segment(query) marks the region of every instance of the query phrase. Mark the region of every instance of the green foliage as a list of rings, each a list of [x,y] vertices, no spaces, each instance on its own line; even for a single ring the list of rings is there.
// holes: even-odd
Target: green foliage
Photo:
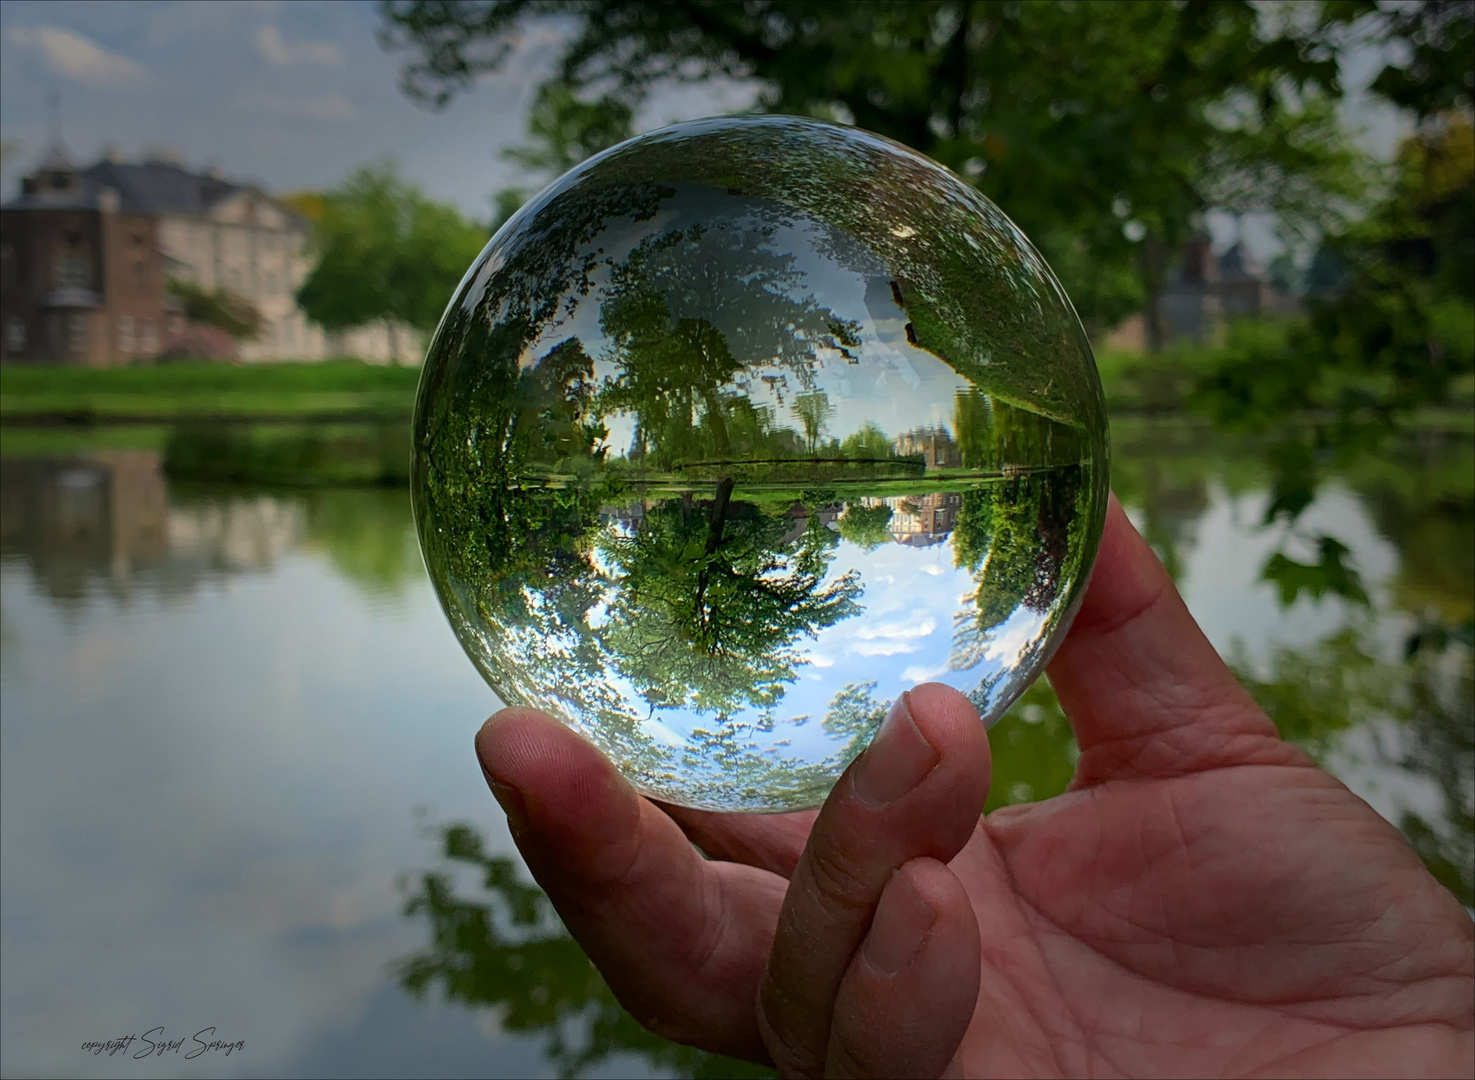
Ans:
[[[402,425],[359,425],[285,424],[263,425],[227,424],[206,421],[181,423],[170,432],[164,448],[165,468],[170,477],[177,480],[289,486],[321,486],[354,485],[402,487],[408,479],[409,436]]]
[[[1369,604],[1369,599],[1355,570],[1345,564],[1344,558],[1350,550],[1334,537],[1323,535],[1317,537],[1318,561],[1310,564],[1296,561],[1279,552],[1272,555],[1262,571],[1262,578],[1278,585],[1282,606],[1289,606],[1304,592],[1316,600],[1329,593],[1365,605]]]
[[[650,509],[634,532],[602,535],[598,546],[622,576],[622,588],[603,639],[616,667],[654,707],[684,707],[723,718],[748,706],[764,708],[778,704],[801,662],[793,642],[858,613],[861,587],[853,571],[827,584],[822,582],[838,537],[811,514],[797,539],[785,541],[794,523],[788,514],[766,515],[753,506],[729,502],[730,480],[709,504],[673,500]]]
[[[1475,5],[1468,0],[1420,0],[1381,11],[1385,37],[1403,43],[1409,54],[1402,65],[1384,67],[1372,84],[1373,90],[1399,106],[1410,110],[1421,118],[1469,108],[1475,101],[1475,79],[1471,59],[1475,54]],[[1329,6],[1335,11],[1340,6],[1364,7],[1337,0]]]
[[[185,318],[189,321],[218,327],[238,340],[251,340],[259,335],[262,322],[259,312],[246,300],[223,289],[207,291],[183,279],[171,279],[168,284],[169,293],[181,301]]]
[[[1196,213],[1215,204],[1238,212],[1273,209],[1291,229],[1325,225],[1361,187],[1362,175],[1336,124],[1333,106],[1340,93],[1335,45],[1347,25],[1368,13],[1368,5],[1344,5],[1315,16],[1268,15],[1252,3],[983,3],[954,0],[883,0],[847,5],[774,0],[743,4],[702,1],[600,0],[575,6],[554,2],[444,4],[390,0],[383,4],[385,43],[414,53],[401,80],[410,95],[441,105],[482,73],[498,69],[527,25],[552,19],[575,27],[540,104],[549,111],[593,87],[604,93],[597,104],[582,106],[597,131],[617,104],[638,105],[657,84],[720,77],[748,79],[758,88],[758,108],[776,113],[842,118],[916,148],[967,176],[1003,207],[1049,257],[1087,320],[1105,326],[1136,309],[1164,269],[1161,256],[1192,230]]]
[[[639,1054],[651,1069],[696,1078],[772,1076],[770,1070],[669,1042],[645,1030],[622,1008],[576,942],[566,932],[543,891],[523,879],[514,859],[487,854],[481,835],[471,826],[460,822],[437,829],[445,867],[402,882],[405,916],[423,923],[430,934],[426,948],[396,965],[400,984],[414,997],[423,998],[435,988],[449,1000],[468,1006],[496,1010],[501,1030],[540,1036],[545,1056],[561,1076],[583,1075],[615,1054]],[[464,895],[457,885],[460,870],[473,870],[480,888]]]
[[[858,501],[846,502],[845,510],[838,522],[840,536],[868,552],[891,540],[887,527],[893,515],[893,508],[883,503],[870,506]]]
[[[896,456],[892,440],[873,422],[867,420],[858,430],[842,440],[840,444],[840,453],[842,457],[858,461],[877,460],[886,460]]]
[[[533,146],[513,147],[504,152],[506,157],[532,171],[552,177],[559,175],[581,161],[630,137],[632,133],[633,110],[628,103],[607,95],[592,103],[581,101],[568,85],[556,81],[541,85],[528,117],[528,131],[534,142]]]
[[[341,186],[323,195],[321,214],[313,224],[318,263],[297,293],[297,301],[310,318],[329,329],[345,329],[384,319],[428,331],[436,325],[455,287],[488,238],[483,227],[463,220],[453,208],[432,201],[403,179],[392,161],[357,169]]]

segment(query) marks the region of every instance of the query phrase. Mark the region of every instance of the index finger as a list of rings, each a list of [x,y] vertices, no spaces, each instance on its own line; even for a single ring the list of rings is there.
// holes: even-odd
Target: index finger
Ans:
[[[837,993],[872,920],[876,905],[896,870],[917,858],[949,863],[977,828],[991,775],[987,737],[974,706],[958,691],[938,684],[924,684],[902,696],[868,748],[843,775],[820,812],[789,885],[759,995],[759,1025],[774,1062],[785,1076],[825,1075]],[[975,1001],[952,1000],[964,1025]]]
[[[1271,759],[1283,764],[1291,751],[1280,739],[1274,725],[1234,677],[1189,612],[1168,573],[1127,518],[1114,494],[1109,502],[1106,524],[1087,593],[1070,631],[1049,666],[1049,678],[1072,725],[1082,754],[1077,770],[1077,786],[1113,779],[1174,775]]]

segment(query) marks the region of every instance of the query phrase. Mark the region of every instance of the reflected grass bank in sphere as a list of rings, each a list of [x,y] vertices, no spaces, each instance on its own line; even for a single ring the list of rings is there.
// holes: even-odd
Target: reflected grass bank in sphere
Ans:
[[[451,624],[472,660],[504,702],[546,709],[596,744],[644,794],[673,803],[719,810],[786,811],[817,805],[875,732],[895,695],[920,681],[943,681],[965,692],[991,724],[1040,671],[1074,612],[1100,537],[1107,495],[1107,422],[1090,348],[1067,298],[1039,254],[996,207],[947,170],[903,147],[860,131],[786,117],[693,121],[636,138],[586,162],[545,189],[502,228],[466,275],[428,351],[414,418],[413,496],[422,551]]]

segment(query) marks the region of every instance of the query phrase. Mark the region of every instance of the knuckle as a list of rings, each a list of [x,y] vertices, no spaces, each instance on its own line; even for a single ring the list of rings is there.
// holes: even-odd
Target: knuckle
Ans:
[[[824,905],[850,911],[875,905],[886,875],[875,875],[868,872],[866,867],[839,853],[819,847],[813,851],[809,860],[810,876],[816,893]]]

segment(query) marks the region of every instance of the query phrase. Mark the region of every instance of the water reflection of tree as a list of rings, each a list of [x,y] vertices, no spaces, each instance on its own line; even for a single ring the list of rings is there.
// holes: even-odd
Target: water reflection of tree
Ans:
[[[1443,647],[1418,650],[1403,663],[1392,663],[1383,657],[1374,619],[1362,615],[1328,638],[1310,646],[1275,649],[1263,671],[1242,656],[1234,664],[1238,676],[1274,720],[1282,734],[1324,762],[1346,761],[1349,753],[1371,753],[1371,759],[1358,762],[1382,770],[1404,770],[1431,780],[1443,804],[1433,818],[1405,804],[1397,823],[1436,877],[1466,905],[1475,905],[1475,735],[1469,719],[1475,712],[1475,665],[1469,645],[1452,641]],[[1350,751],[1345,735],[1360,728],[1372,734],[1365,751]]]
[[[401,596],[418,574],[419,567],[410,533],[411,522],[403,491],[339,489],[312,492],[304,495],[308,543],[323,549],[338,572],[372,595]]]
[[[853,571],[825,585],[825,572],[839,538],[813,515],[801,517],[802,531],[793,538],[794,518],[763,513],[756,505],[731,501],[732,480],[726,480],[710,501],[687,498],[662,502],[647,512],[636,529],[603,534],[599,547],[621,575],[621,587],[602,637],[617,670],[632,682],[653,707],[688,707],[699,713],[726,716],[745,707],[768,708],[777,704],[802,661],[795,642],[856,613],[861,587]]]
[[[758,1077],[772,1074],[752,1065],[668,1042],[646,1031],[621,1008],[578,944],[565,932],[542,890],[524,880],[516,860],[487,853],[481,836],[468,824],[453,824],[437,829],[444,866],[405,883],[405,917],[424,923],[430,934],[427,948],[397,964],[400,985],[418,999],[437,988],[445,997],[467,1007],[494,1010],[502,1031],[542,1037],[544,1055],[562,1076],[583,1075],[617,1055],[640,1055],[647,1071],[697,1077]],[[459,891],[456,870],[470,870],[481,876],[477,895]]]

